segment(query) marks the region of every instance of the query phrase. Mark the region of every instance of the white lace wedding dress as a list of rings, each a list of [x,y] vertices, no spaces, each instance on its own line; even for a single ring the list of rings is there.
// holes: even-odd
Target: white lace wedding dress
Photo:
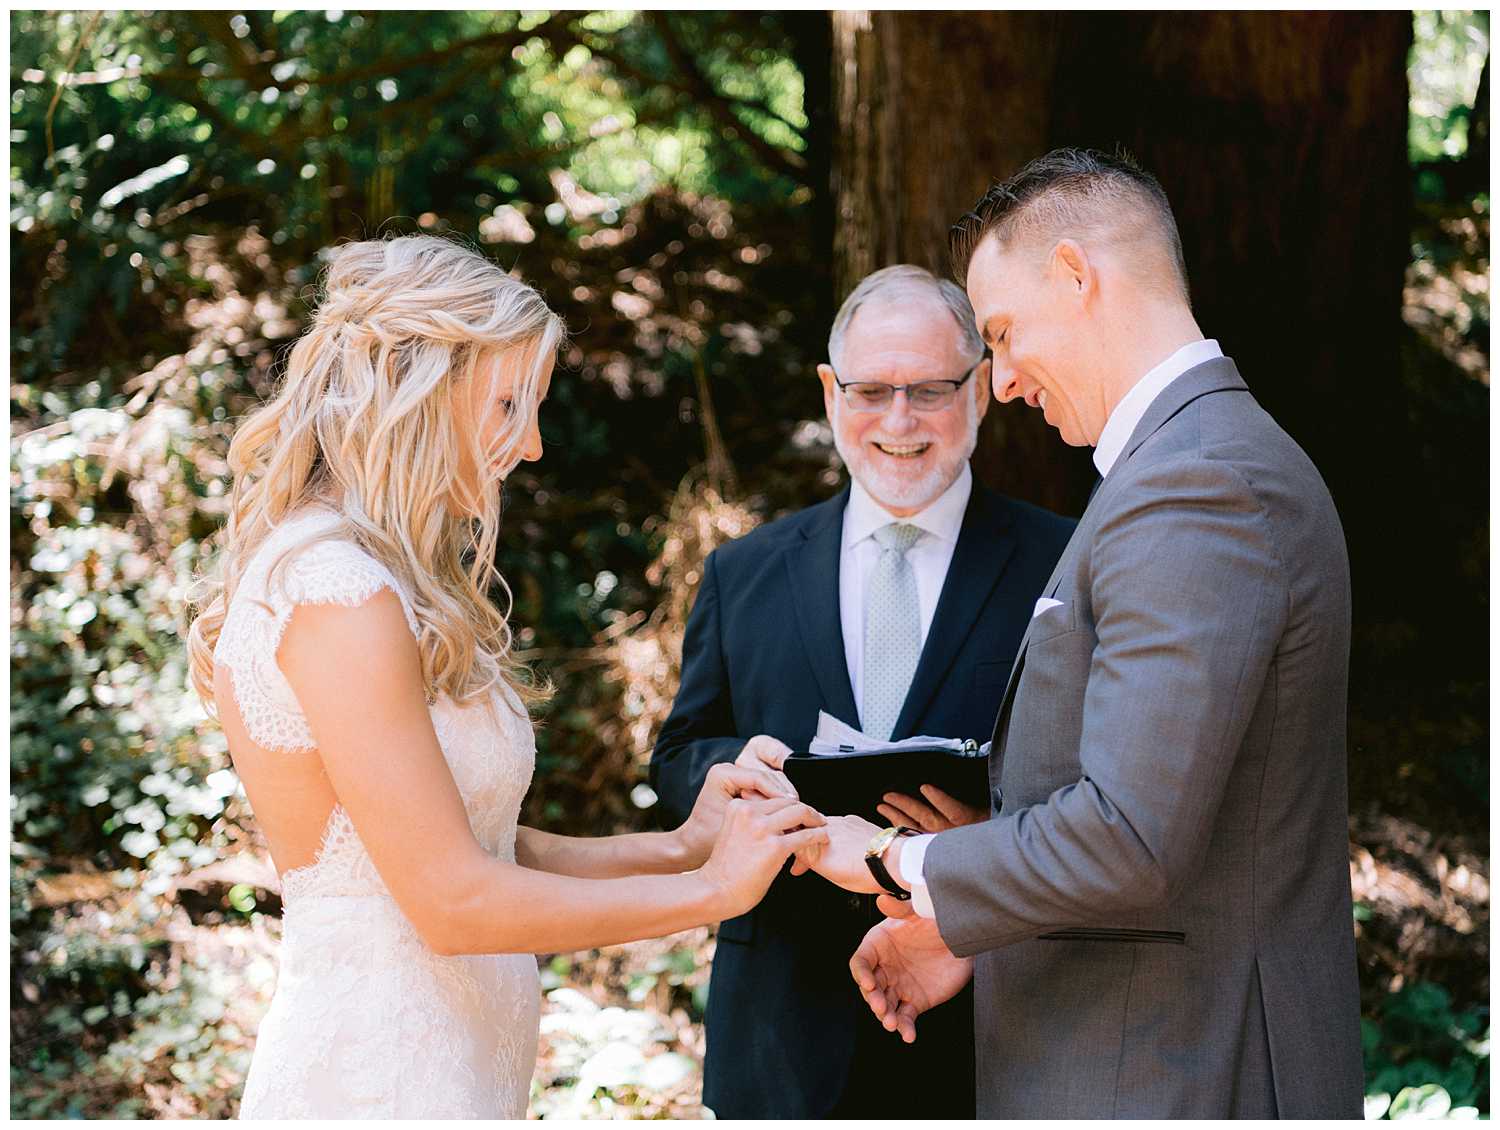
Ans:
[[[342,807],[334,807],[314,862],[283,875],[283,926],[279,977],[272,1004],[259,1030],[240,1112],[241,1118],[525,1118],[538,1041],[540,994],[537,962],[531,954],[439,956],[424,944],[388,892]],[[398,594],[414,633],[417,629],[410,601],[389,571],[349,540],[321,540],[295,552],[267,590],[267,573],[283,551],[336,526],[336,513],[312,508],[282,522],[249,562],[228,610],[214,658],[230,671],[236,705],[251,739],[290,758],[316,756],[305,718],[276,663],[275,651],[295,603],[361,604],[386,587]],[[441,697],[430,709],[433,725],[466,807],[472,830],[486,851],[513,862],[518,811],[534,770],[535,743],[531,723],[510,689],[490,702],[461,709]]]

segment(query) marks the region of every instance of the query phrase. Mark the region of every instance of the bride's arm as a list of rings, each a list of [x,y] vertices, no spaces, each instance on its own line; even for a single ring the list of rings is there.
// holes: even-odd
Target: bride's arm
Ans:
[[[689,851],[678,831],[662,833],[641,833],[595,837],[577,837],[555,834],[521,825],[517,833],[516,854],[518,864],[532,869],[556,874],[590,878],[615,878],[635,874],[675,874],[695,868],[704,861]]]
[[[458,790],[434,734],[425,702],[418,651],[395,594],[383,590],[359,607],[325,604],[296,606],[278,651],[278,661],[306,717],[331,784],[393,898],[430,947],[440,953],[567,952],[667,934],[740,914],[755,905],[789,853],[827,840],[821,824],[818,814],[787,799],[732,803],[714,854],[700,870],[685,873],[597,879],[551,874],[495,859],[475,840]]]
[[[694,869],[705,863],[718,835],[730,800],[737,796],[785,797],[796,801],[796,792],[784,775],[767,770],[725,763],[711,766],[688,819],[679,828],[667,833],[637,833],[596,837],[575,837],[549,833],[523,826],[517,830],[517,861],[524,866],[548,872],[590,878],[611,878],[634,874],[668,874]],[[800,861],[794,872],[806,869]]]

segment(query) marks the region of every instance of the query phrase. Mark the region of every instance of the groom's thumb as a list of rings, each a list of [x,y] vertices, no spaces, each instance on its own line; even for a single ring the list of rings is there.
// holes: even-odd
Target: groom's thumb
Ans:
[[[879,895],[876,900],[876,906],[886,917],[901,919],[912,917],[915,913],[909,900],[902,900],[890,895]]]

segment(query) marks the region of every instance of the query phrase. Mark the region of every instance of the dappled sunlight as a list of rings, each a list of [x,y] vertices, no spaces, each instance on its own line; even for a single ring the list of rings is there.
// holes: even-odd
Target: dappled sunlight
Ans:
[[[540,419],[543,455],[506,481],[498,563],[515,598],[509,613],[523,657],[558,688],[537,717],[537,773],[521,821],[547,830],[590,835],[655,828],[659,811],[646,766],[677,689],[685,624],[711,551],[774,518],[830,496],[843,481],[818,382],[848,219],[839,214],[825,29],[801,13],[594,11],[18,11],[12,14],[11,573],[12,1115],[19,1118],[221,1118],[235,1115],[255,1033],[275,985],[281,922],[279,882],[219,729],[189,686],[183,636],[193,584],[229,506],[228,441],[237,423],[275,388],[289,348],[306,322],[329,247],[415,229],[462,240],[540,290],[569,330]],[[1366,1069],[1379,1113],[1437,1109],[1448,1098],[1487,1106],[1489,845],[1477,822],[1488,793],[1483,665],[1411,689],[1408,669],[1380,672],[1404,693],[1355,704],[1350,730],[1352,792],[1381,802],[1350,820],[1350,865],[1366,1022]],[[1487,13],[1417,13],[1409,150],[1415,217],[1401,302],[1408,416],[1454,540],[1431,554],[1479,594],[1488,571],[1488,524],[1466,511],[1485,451],[1454,441],[1488,404],[1489,196],[1470,142],[1488,137],[1469,108],[1488,56]],[[539,960],[544,1003],[533,1117],[700,1117],[711,929]],[[1414,653],[1424,628],[1413,618],[1374,619],[1356,602],[1356,656],[1370,669]]]

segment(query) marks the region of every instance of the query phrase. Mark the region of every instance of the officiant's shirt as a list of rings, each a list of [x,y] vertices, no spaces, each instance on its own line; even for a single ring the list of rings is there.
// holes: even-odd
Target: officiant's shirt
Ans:
[[[892,522],[917,526],[924,533],[905,554],[914,574],[919,605],[921,642],[925,643],[957,541],[972,489],[972,473],[966,461],[955,480],[943,494],[915,516],[897,519],[879,505],[857,481],[851,480],[851,495],[844,513],[839,585],[841,625],[850,684],[857,703],[864,703],[864,631],[869,578],[881,554],[873,533]]]

